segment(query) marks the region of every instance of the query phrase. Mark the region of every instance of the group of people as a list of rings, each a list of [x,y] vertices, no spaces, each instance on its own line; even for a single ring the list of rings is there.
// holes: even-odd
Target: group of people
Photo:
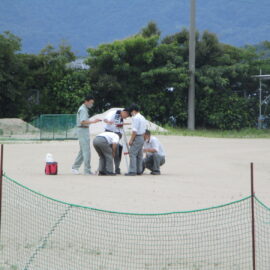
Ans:
[[[96,136],[93,141],[93,145],[99,156],[99,162],[98,175],[105,176],[113,176],[121,173],[120,166],[123,146],[119,143],[124,133],[124,119],[132,116],[132,131],[131,136],[127,144],[130,159],[128,171],[125,175],[128,176],[142,175],[145,169],[149,169],[152,175],[160,175],[160,168],[165,162],[165,154],[162,146],[157,138],[151,135],[151,132],[146,127],[146,121],[143,115],[140,114],[139,105],[133,104],[131,106],[122,110],[114,110],[107,114],[104,120],[104,131]],[[72,174],[79,174],[79,169],[83,162],[84,164],[84,174],[89,175],[93,174],[91,170],[90,161],[90,139],[89,126],[103,120],[97,119],[90,121],[88,111],[94,105],[94,98],[88,95],[78,110],[77,115],[77,121],[78,137],[80,149],[78,154],[72,166]],[[143,157],[143,153],[147,153],[144,159]]]

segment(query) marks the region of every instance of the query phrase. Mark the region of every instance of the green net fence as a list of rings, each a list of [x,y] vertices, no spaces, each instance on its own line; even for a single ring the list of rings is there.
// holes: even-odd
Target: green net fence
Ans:
[[[76,131],[76,114],[44,114],[46,115],[41,115],[39,121],[40,121],[39,125],[40,131],[40,139],[43,140],[56,140],[71,139],[75,139],[77,138]]]
[[[270,208],[269,208],[262,203],[258,198],[256,198],[256,202],[255,206],[256,206],[255,212],[256,228],[256,253],[257,269],[270,269]]]
[[[136,214],[112,212],[68,204],[47,197],[23,186],[4,175],[2,212],[0,270],[31,270],[145,270],[211,270],[226,269],[231,270],[252,269],[251,204],[251,197],[247,197],[239,201],[225,205],[202,210],[160,214]],[[270,210],[258,200],[256,200],[256,225],[257,269],[264,270],[270,270]]]

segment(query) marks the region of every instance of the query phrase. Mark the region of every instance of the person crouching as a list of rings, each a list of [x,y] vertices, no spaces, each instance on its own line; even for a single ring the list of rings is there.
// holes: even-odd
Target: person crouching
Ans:
[[[146,153],[146,158],[144,158],[143,162],[143,166],[144,170],[146,168],[150,170],[152,175],[160,175],[160,166],[162,166],[165,162],[165,154],[162,146],[158,139],[156,137],[152,136],[150,131],[146,129],[144,136],[144,143],[143,152]]]
[[[114,167],[113,160],[114,159],[119,141],[119,136],[116,134],[112,132],[104,132],[98,135],[97,135],[93,141],[93,145],[99,156],[99,175],[108,175],[112,176],[116,175],[113,171]]]

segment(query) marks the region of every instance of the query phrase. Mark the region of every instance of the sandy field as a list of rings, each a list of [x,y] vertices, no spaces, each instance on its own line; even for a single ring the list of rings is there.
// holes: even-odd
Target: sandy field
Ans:
[[[255,193],[266,205],[270,206],[270,139],[224,139],[193,137],[169,136],[157,136],[165,148],[166,154],[166,164],[161,167],[162,176],[151,176],[147,169],[143,176],[129,177],[122,175],[116,177],[75,175],[71,174],[71,167],[79,149],[77,141],[49,142],[5,144],[4,151],[4,170],[6,174],[24,185],[45,195],[65,202],[107,210],[138,213],[156,213],[200,209],[228,203],[250,195],[250,162],[254,162],[255,174]],[[52,153],[59,166],[59,174],[55,176],[44,175],[45,157],[47,153]],[[92,160],[92,170],[95,171],[98,165],[98,156],[91,144]],[[124,174],[126,171],[126,165],[122,159],[121,169]]]

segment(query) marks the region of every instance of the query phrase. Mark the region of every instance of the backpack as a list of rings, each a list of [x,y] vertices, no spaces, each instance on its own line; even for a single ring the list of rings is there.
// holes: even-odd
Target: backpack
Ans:
[[[45,170],[45,174],[48,175],[57,175],[58,169],[58,163],[56,162],[46,162]]]

